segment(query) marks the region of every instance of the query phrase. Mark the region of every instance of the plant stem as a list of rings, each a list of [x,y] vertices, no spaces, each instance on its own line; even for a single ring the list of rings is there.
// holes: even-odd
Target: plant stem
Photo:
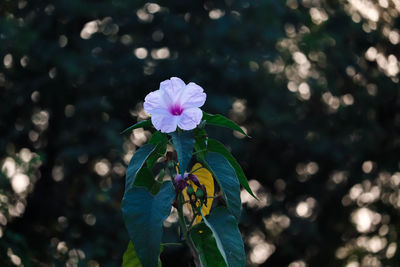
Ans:
[[[193,217],[189,225],[189,228],[192,228],[190,227],[194,224],[193,223],[195,220],[197,216],[198,215],[193,215]]]
[[[200,153],[208,151],[206,150],[208,149],[204,149],[200,150],[195,150],[197,151],[192,154],[194,155],[199,154]]]
[[[203,267],[202,262],[201,264],[200,256],[197,250],[193,241],[188,233],[188,231],[185,219],[183,213],[183,208],[182,193],[179,193],[178,198],[178,215],[180,227],[185,239],[186,243],[187,243],[194,258],[195,265],[198,267]]]

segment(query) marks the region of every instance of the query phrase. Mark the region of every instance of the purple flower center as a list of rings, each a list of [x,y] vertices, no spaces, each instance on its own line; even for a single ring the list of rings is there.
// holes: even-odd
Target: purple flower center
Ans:
[[[169,112],[174,116],[178,116],[182,114],[183,110],[183,109],[179,104],[175,104],[173,105],[169,108]]]

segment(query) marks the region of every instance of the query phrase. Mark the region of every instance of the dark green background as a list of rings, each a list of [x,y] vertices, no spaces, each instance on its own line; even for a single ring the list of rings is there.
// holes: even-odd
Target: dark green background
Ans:
[[[400,226],[398,181],[400,142],[400,101],[398,79],[399,8],[391,1],[370,1],[373,7],[352,5],[340,0],[164,1],[152,6],[141,1],[118,0],[86,1],[80,0],[30,1],[2,0],[0,7],[0,163],[12,160],[30,177],[29,193],[14,193],[5,166],[0,176],[1,210],[0,262],[3,267],[21,259],[24,266],[77,266],[119,266],[128,241],[120,210],[124,179],[124,155],[136,147],[131,140],[139,145],[150,135],[121,136],[118,132],[137,121],[136,115],[146,94],[157,89],[160,82],[172,76],[199,83],[209,96],[203,110],[228,116],[246,128],[252,139],[239,139],[229,130],[208,127],[209,135],[222,141],[231,148],[250,180],[258,180],[263,188],[257,193],[268,201],[257,204],[245,203],[241,227],[250,266],[254,266],[255,245],[268,242],[261,251],[269,249],[272,254],[262,266],[340,266],[350,261],[360,262],[360,266],[399,266],[399,253],[388,253],[397,241],[397,232]],[[360,233],[352,222],[352,214],[362,206],[375,213],[374,223],[366,233]],[[162,256],[165,266],[188,266],[188,250],[168,248]],[[86,23],[97,20],[97,30],[87,39],[82,31]],[[95,170],[96,162],[101,161],[111,170],[102,177]],[[144,59],[138,59],[133,51],[141,46],[149,52]],[[303,218],[295,211],[313,205]],[[30,152],[37,154],[29,161],[20,160]],[[381,246],[370,249],[373,236]],[[21,216],[16,216],[11,207],[17,207]]]

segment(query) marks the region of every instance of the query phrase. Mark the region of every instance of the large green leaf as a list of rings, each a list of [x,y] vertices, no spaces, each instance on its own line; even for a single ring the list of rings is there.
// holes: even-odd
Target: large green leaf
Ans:
[[[147,188],[153,195],[157,193],[161,187],[161,183],[155,180],[152,172],[148,167],[144,167],[140,169],[134,182],[135,187],[136,186],[143,186]]]
[[[142,265],[138,257],[135,249],[132,242],[130,241],[126,250],[123,256],[123,258],[122,267],[142,267]],[[158,258],[158,267],[160,267],[162,266],[160,258]],[[161,251],[163,247],[164,246],[161,246]]]
[[[125,192],[130,189],[133,185],[135,181],[137,175],[140,170],[143,166],[147,159],[150,155],[155,149],[157,147],[152,144],[146,144],[136,151],[131,160],[128,167],[126,174]]]
[[[216,241],[218,248],[226,262],[229,267],[241,267],[245,266],[246,260],[244,249],[243,241],[238,226],[237,222],[230,212],[223,206],[220,206],[212,210],[211,214],[206,219],[203,215],[203,219],[205,223],[212,231]]]
[[[241,127],[231,120],[219,114],[213,115],[214,114],[209,114],[205,112],[203,112],[203,116],[202,120],[205,120],[207,124],[212,125],[229,128],[237,131],[249,137],[241,128]]]
[[[241,212],[240,185],[234,169],[231,165],[228,160],[221,155],[215,152],[208,152],[205,158],[205,162],[213,174],[221,188],[225,196],[228,208],[238,221],[239,220]]]
[[[124,134],[132,130],[139,128],[143,128],[152,126],[152,124],[151,120],[142,120],[131,126],[122,131],[121,134]]]
[[[200,255],[201,260],[202,264],[206,267],[219,267],[226,266],[226,263],[219,250],[215,239],[212,232],[209,227],[208,227],[203,223],[199,223],[192,228],[190,232],[191,237],[196,246],[197,249]]]
[[[236,160],[231,154],[228,150],[223,144],[216,140],[211,138],[208,138],[208,144],[207,149],[212,152],[216,152],[222,155],[227,159],[234,169],[236,173],[240,183],[254,198],[258,199],[254,194],[251,189],[248,183],[248,181],[241,167]]]
[[[149,141],[149,143],[155,145],[156,147],[155,151],[149,157],[147,161],[147,165],[151,170],[156,162],[157,162],[158,158],[162,157],[165,153],[167,148],[168,139],[166,134],[158,131],[155,131]]]
[[[172,203],[175,196],[174,188],[171,181],[163,183],[160,190],[157,195],[153,195],[144,187],[132,187],[125,193],[122,202],[122,209],[124,221],[129,234],[130,238],[133,243],[141,263],[144,267],[157,267],[158,259],[160,252],[160,248],[162,233],[162,227],[163,221],[167,218],[170,213]]]
[[[169,134],[173,137],[172,138],[173,144],[176,151],[177,151],[177,155],[179,164],[179,173],[184,174],[191,159],[193,150],[194,140],[193,135],[191,131],[184,131],[182,132],[174,132]]]

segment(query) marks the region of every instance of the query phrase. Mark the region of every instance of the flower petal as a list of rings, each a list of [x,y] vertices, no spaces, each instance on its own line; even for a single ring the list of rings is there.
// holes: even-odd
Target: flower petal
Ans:
[[[202,111],[198,108],[186,108],[180,116],[175,116],[179,118],[178,122],[178,126],[183,130],[191,130],[195,128],[201,122],[202,116]]]
[[[195,107],[197,108],[203,106],[206,100],[206,95],[204,92],[203,88],[196,84],[192,82],[186,86],[181,95],[180,100],[181,105],[185,108],[191,108]]]
[[[163,91],[166,97],[167,101],[169,105],[177,103],[180,97],[180,96],[186,85],[185,84],[181,79],[176,77],[173,77],[168,80],[166,80],[160,83],[160,90]]]
[[[151,118],[153,126],[158,130],[159,130],[164,133],[170,133],[176,131],[177,126],[179,117],[171,115],[166,109],[165,112],[160,112],[153,114]]]
[[[166,101],[165,102],[164,92],[160,90],[156,90],[156,91],[151,92],[145,97],[144,108],[145,111],[150,114],[159,113],[160,108],[162,110],[167,110],[168,108]]]

